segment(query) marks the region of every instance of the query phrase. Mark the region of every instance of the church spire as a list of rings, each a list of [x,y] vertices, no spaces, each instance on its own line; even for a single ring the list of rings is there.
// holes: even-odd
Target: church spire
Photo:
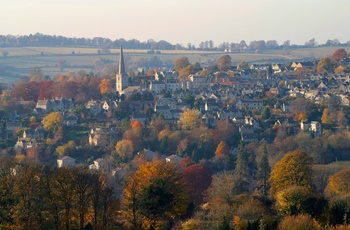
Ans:
[[[124,61],[123,52],[123,48],[121,44],[120,46],[120,50],[119,65],[119,74],[124,75],[126,75]]]

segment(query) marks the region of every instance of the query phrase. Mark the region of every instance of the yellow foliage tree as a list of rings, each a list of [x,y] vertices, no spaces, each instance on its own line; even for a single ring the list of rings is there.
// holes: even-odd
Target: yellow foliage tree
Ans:
[[[281,191],[292,185],[299,186],[303,186],[311,188],[311,184],[312,170],[311,166],[312,164],[312,159],[305,153],[297,150],[286,153],[285,155],[280,161],[276,163],[270,175],[269,181],[271,186],[270,192],[273,195],[280,191]]]
[[[334,174],[329,178],[329,182],[326,188],[326,193],[330,195],[348,195],[350,192],[350,169],[346,169]]]
[[[313,208],[315,208],[310,205],[310,200],[314,200],[317,198],[311,189],[311,188],[303,186],[294,186],[292,185],[285,189],[276,193],[276,205],[279,212],[284,215],[296,215],[300,213],[307,213],[311,212]]]
[[[141,224],[144,229],[155,229],[168,220],[173,220],[186,213],[186,210],[190,201],[188,194],[186,194],[185,185],[182,177],[175,164],[161,161],[153,161],[140,166],[140,169],[132,176],[128,180],[124,191],[123,204],[125,211],[126,217],[129,221],[125,222],[135,227],[139,226]],[[164,199],[165,196],[169,199]]]
[[[191,130],[195,128],[199,127],[200,123],[199,115],[199,111],[195,109],[190,109],[192,110],[185,110],[181,117],[180,117],[179,121],[181,125],[181,128],[185,130]]]
[[[337,116],[337,121],[338,127],[342,129],[346,128],[348,121],[348,119],[346,117],[343,109],[342,109],[338,111]]]
[[[129,140],[123,139],[125,140],[118,141],[115,148],[118,155],[123,159],[129,159],[131,158],[134,151],[133,144],[131,140]]]
[[[322,115],[321,120],[322,124],[331,124],[332,122],[331,115],[331,111],[330,113],[329,109],[325,108]]]
[[[300,214],[302,215],[292,216],[286,216],[279,225],[278,228],[278,229],[282,230],[286,230],[305,229],[310,229],[317,230],[321,229],[320,225],[309,215],[304,215]]]
[[[62,126],[63,122],[63,116],[58,112],[53,112],[47,115],[47,116],[43,118],[42,123],[44,127],[45,130],[57,130],[58,128],[58,127]]]
[[[61,157],[67,155],[67,154],[75,149],[75,142],[71,140],[69,141],[65,145],[59,146],[56,148],[56,153]]]

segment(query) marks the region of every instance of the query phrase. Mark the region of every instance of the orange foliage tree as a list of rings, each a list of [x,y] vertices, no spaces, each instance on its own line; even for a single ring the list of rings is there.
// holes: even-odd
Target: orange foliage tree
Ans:
[[[111,83],[110,79],[102,79],[99,86],[100,90],[101,95],[102,94],[106,94],[111,93],[112,89]]]
[[[224,141],[220,141],[219,146],[218,144],[217,148],[215,152],[215,155],[221,157],[230,155],[229,154],[229,148],[225,142]]]
[[[348,55],[346,51],[344,50],[346,49],[340,48],[342,49],[337,49],[333,54],[332,56],[337,60],[341,60],[347,57],[348,57]]]

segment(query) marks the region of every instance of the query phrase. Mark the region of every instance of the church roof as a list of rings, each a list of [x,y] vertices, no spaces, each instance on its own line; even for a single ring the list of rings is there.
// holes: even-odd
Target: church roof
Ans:
[[[126,75],[125,68],[123,53],[123,49],[121,44],[120,50],[119,65],[119,74],[124,75]]]

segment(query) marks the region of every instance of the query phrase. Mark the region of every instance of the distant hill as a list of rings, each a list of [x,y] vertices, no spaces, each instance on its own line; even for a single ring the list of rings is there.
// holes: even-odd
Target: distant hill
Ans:
[[[350,43],[341,44],[338,39],[329,40],[324,44],[317,44],[314,39],[312,39],[303,45],[298,45],[290,44],[289,41],[279,45],[276,40],[270,40],[266,41],[262,40],[251,41],[248,46],[244,40],[239,43],[230,42],[225,42],[215,46],[211,40],[209,41],[201,42],[198,47],[196,47],[190,43],[185,47],[179,44],[172,44],[164,40],[156,41],[152,39],[145,42],[141,42],[136,39],[126,40],[122,38],[114,40],[107,38],[100,37],[88,38],[84,38],[68,37],[52,35],[47,35],[39,33],[34,34],[13,36],[15,35],[0,35],[0,47],[26,47],[30,46],[41,47],[89,47],[100,48],[101,50],[111,48],[118,48],[122,43],[124,48],[129,49],[163,50],[180,50],[184,49],[197,50],[205,50],[207,51],[212,50],[216,51],[231,50],[236,50],[252,52],[260,52],[264,50],[274,50],[278,49],[280,50],[292,48],[313,48],[319,46],[350,46]]]

